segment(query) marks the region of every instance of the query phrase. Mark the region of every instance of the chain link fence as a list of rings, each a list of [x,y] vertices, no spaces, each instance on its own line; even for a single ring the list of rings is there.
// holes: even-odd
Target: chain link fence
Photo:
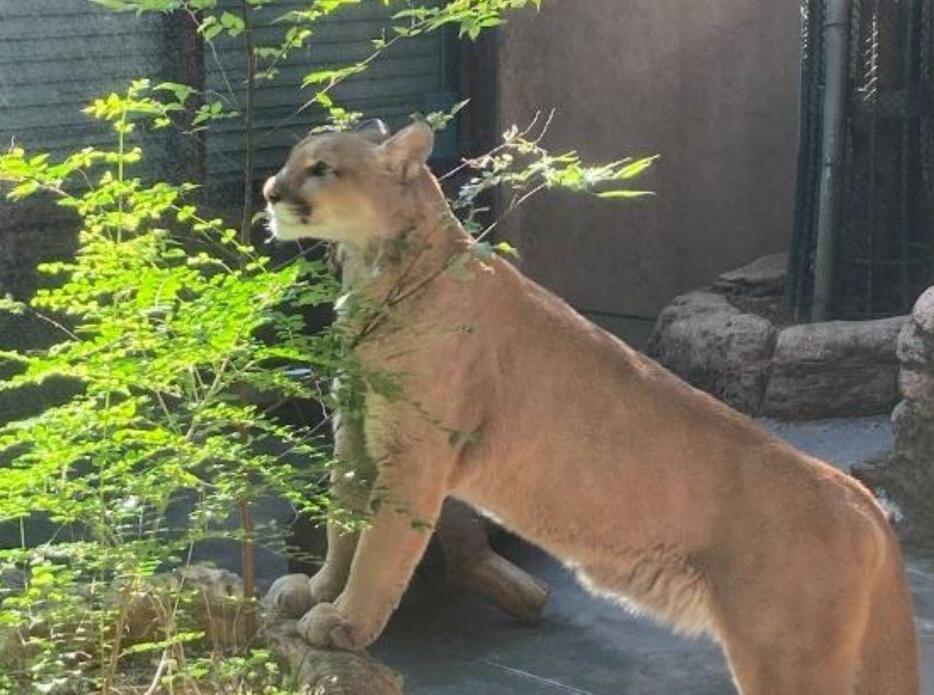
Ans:
[[[842,319],[869,319],[906,313],[920,293],[934,281],[934,159],[934,85],[931,65],[934,58],[934,0],[850,0],[842,174],[832,183],[838,187],[834,234],[832,317]],[[814,284],[820,178],[823,164],[823,91],[826,80],[826,52],[823,39],[829,0],[802,0],[802,69],[798,177],[793,237],[786,297],[789,310],[797,320],[809,319]]]

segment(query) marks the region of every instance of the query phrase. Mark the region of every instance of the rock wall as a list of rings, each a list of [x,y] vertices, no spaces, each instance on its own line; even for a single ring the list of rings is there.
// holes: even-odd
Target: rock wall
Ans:
[[[677,298],[661,312],[648,348],[649,354],[684,380],[747,413],[756,413],[760,410],[764,392],[767,385],[770,362],[776,339],[776,329],[770,321],[758,315],[743,312],[729,303],[725,296],[709,290],[698,290]]]
[[[763,415],[784,419],[806,419],[841,416],[868,415],[889,412],[897,400],[898,362],[896,356],[897,337],[906,320],[903,316],[890,319],[849,322],[839,321],[791,326],[779,331],[771,363],[771,369],[760,410]]]
[[[900,365],[899,386],[902,399],[892,413],[894,440],[893,450],[887,458],[860,468],[856,472],[859,477],[891,499],[899,509],[899,527],[908,540],[934,546],[934,421],[934,286],[919,298],[908,321],[904,325],[898,337],[897,354]]]
[[[750,415],[793,420],[888,413],[898,400],[898,359],[895,348],[906,316],[872,321],[786,325],[781,316],[785,253],[759,259],[741,269],[725,273],[708,289],[697,290],[678,297],[661,312],[648,347],[649,354],[685,380]]]

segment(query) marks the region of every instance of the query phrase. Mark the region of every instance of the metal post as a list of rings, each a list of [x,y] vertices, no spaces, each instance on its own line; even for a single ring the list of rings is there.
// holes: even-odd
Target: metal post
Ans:
[[[819,204],[812,320],[825,321],[829,319],[832,305],[834,285],[835,243],[840,185],[841,166],[843,154],[847,76],[847,64],[849,25],[851,0],[827,0],[827,12],[824,25],[825,77],[823,100],[822,165],[820,181]]]

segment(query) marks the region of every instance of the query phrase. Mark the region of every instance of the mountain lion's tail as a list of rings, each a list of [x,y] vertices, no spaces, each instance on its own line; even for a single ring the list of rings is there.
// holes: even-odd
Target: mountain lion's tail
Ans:
[[[919,672],[911,596],[905,577],[902,556],[897,539],[891,528],[887,528],[888,536],[886,559],[880,573],[877,577],[870,608],[870,615],[862,647],[862,659],[855,692],[859,695],[919,695]]]

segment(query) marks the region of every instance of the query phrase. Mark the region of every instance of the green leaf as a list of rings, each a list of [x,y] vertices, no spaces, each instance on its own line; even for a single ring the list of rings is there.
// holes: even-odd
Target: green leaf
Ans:
[[[617,171],[614,176],[617,179],[624,180],[634,178],[652,166],[658,160],[659,155],[639,159],[628,164]]]
[[[494,247],[489,242],[483,241],[478,241],[471,244],[469,248],[472,255],[482,261],[486,262],[491,261],[495,254]]]
[[[190,95],[196,92],[194,88],[188,85],[172,82],[163,82],[152,88],[156,91],[169,91],[174,95],[177,103],[182,105],[186,102]]]
[[[625,190],[611,190],[598,193],[597,195],[602,198],[636,198],[656,195],[655,192],[649,191]]]
[[[0,312],[3,312],[16,315],[24,314],[27,307],[26,303],[15,300],[11,295],[8,295],[0,297]]]
[[[507,242],[503,241],[496,244],[494,248],[498,254],[512,257],[518,259],[520,256],[518,250]]]
[[[219,20],[222,27],[233,37],[237,36],[245,30],[245,23],[242,17],[226,10],[221,15]]]

